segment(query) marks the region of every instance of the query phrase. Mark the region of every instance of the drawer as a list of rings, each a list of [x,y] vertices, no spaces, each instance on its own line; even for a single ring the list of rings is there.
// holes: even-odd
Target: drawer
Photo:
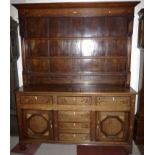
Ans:
[[[90,112],[80,111],[59,111],[58,114],[58,121],[65,122],[89,122],[90,120]]]
[[[113,105],[113,103],[122,104],[129,104],[130,102],[130,97],[119,97],[115,96],[117,97],[113,96],[114,97],[111,96],[109,97],[96,97],[96,103],[99,105],[112,103]]]
[[[89,122],[79,123],[64,123],[60,122],[59,125],[59,132],[64,133],[89,133],[90,129],[90,123]]]
[[[75,105],[73,104],[80,105],[87,105],[91,104],[91,97],[58,97],[58,104],[67,105]]]
[[[65,134],[67,133],[64,134],[60,133],[59,136],[59,140],[62,141],[75,141],[73,142],[82,141],[88,141],[90,139],[90,135],[88,134]]]
[[[52,97],[48,96],[21,96],[21,103],[24,104],[52,104]]]

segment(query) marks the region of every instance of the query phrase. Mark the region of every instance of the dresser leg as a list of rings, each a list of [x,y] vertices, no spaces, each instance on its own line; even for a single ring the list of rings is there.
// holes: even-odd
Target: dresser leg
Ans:
[[[41,144],[39,143],[30,143],[18,142],[20,143],[16,145],[11,151],[12,152],[24,154],[35,154],[36,150],[37,151]]]

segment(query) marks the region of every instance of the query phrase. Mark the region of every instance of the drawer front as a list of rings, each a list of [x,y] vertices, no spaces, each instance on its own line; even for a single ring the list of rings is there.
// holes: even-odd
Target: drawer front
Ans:
[[[87,105],[91,104],[91,97],[58,97],[58,104],[67,105],[75,105],[73,104],[80,105]]]
[[[21,103],[24,104],[52,104],[52,97],[48,96],[21,96]]]
[[[90,137],[90,135],[88,134],[61,134],[63,133],[59,134],[59,140],[62,141],[69,141],[73,142],[82,141],[89,141]]]
[[[64,133],[89,133],[90,127],[90,123],[89,122],[87,123],[88,122],[82,123],[64,123],[60,122],[59,125],[59,132]]]
[[[112,97],[113,96],[109,97],[96,97],[96,101],[97,105],[107,104],[111,104],[109,103],[113,104],[115,103],[118,104],[125,104],[129,105],[130,101],[130,97],[114,97],[116,96]]]
[[[65,122],[89,122],[90,120],[90,112],[86,112],[84,111],[85,112],[81,111],[59,111],[58,114],[58,121]]]

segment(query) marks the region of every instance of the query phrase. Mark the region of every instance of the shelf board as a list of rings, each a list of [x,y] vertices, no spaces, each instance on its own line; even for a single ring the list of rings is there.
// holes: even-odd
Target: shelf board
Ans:
[[[47,72],[49,73],[34,72],[30,72],[26,74],[31,75],[38,75],[38,76],[40,75],[44,75],[48,76],[46,75],[53,76],[78,76],[76,75],[81,76],[90,76],[88,75],[93,76],[97,76],[112,75],[126,75],[129,73],[125,72],[95,72],[97,73],[93,72],[77,72],[63,73],[55,73]]]
[[[66,37],[61,36],[63,37],[38,37],[40,38],[36,37],[29,37],[24,40],[75,40],[80,39],[81,40],[85,39],[100,40],[105,40],[110,39],[108,40],[114,39],[118,40],[119,39],[124,40],[129,39],[127,38],[131,36],[127,35],[125,36],[107,36],[101,37],[97,36],[83,37],[72,37],[74,36]]]
[[[41,56],[39,57],[30,57],[27,59],[127,59],[127,56],[49,56],[45,57]]]

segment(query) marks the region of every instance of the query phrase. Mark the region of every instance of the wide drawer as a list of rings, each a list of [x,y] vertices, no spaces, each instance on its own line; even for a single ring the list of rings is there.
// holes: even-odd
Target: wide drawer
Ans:
[[[96,97],[96,104],[99,105],[112,103],[110,104],[129,104],[130,102],[130,97],[121,97],[115,96],[105,97],[101,96],[103,97]]]
[[[58,111],[58,121],[67,122],[89,122],[90,120],[90,112],[84,111]]]
[[[59,125],[59,132],[64,133],[89,133],[90,129],[90,123],[89,122],[77,123],[66,123],[60,122]]]
[[[24,104],[52,104],[52,97],[48,96],[21,96],[21,103]]]
[[[60,133],[59,136],[59,140],[62,141],[72,141],[70,142],[74,141],[72,142],[83,141],[88,141],[90,139],[90,135],[88,134],[68,134]]]
[[[75,105],[73,104],[78,105],[87,105],[91,104],[91,97],[58,97],[58,104],[67,105]]]

